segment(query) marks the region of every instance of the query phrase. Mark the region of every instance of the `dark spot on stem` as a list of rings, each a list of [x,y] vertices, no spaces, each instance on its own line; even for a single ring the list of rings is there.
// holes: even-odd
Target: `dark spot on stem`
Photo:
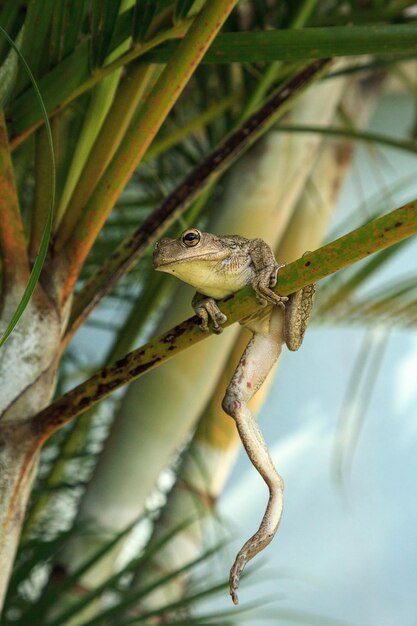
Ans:
[[[78,408],[81,409],[82,409],[90,405],[92,401],[92,397],[90,396],[85,396],[81,398],[80,399],[78,403]]]
[[[165,343],[169,343],[173,341],[179,337],[186,332],[187,328],[182,326],[178,326],[173,329],[174,332],[172,332],[167,335],[163,338],[163,342]],[[195,318],[199,323],[199,318]]]
[[[125,378],[121,377],[120,378],[116,378],[105,383],[97,385],[97,395],[100,396],[104,395],[111,392],[112,391],[120,386],[126,382]]]
[[[127,365],[128,361],[127,356],[125,356],[118,360],[115,365],[116,367],[115,366],[116,371],[122,369]]]
[[[140,375],[141,373],[145,372],[149,369],[156,363],[159,361],[161,361],[161,357],[158,357],[152,361],[146,362],[148,363],[141,364],[136,367],[129,372],[130,377],[136,377]]]

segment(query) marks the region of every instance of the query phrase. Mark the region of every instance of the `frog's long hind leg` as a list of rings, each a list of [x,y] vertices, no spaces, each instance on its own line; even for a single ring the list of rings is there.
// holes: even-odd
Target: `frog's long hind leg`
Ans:
[[[249,342],[225,394],[223,405],[224,410],[235,420],[241,440],[252,463],[261,475],[269,488],[269,498],[266,510],[258,530],[243,546],[237,555],[230,572],[230,593],[234,603],[238,604],[237,590],[240,576],[247,562],[268,545],[274,536],[281,518],[283,505],[283,481],[274,466],[262,434],[247,404],[262,384],[280,354],[283,343],[283,309],[275,306],[272,310],[266,311],[262,318],[254,318],[244,322],[246,326],[255,333]]]

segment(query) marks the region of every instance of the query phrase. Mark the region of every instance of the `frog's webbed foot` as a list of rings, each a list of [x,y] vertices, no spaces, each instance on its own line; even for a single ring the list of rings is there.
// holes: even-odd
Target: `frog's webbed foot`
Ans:
[[[284,338],[288,348],[293,351],[298,350],[302,343],[307,326],[311,315],[316,286],[315,284],[310,284],[290,295],[289,301],[285,310]],[[303,255],[303,257],[311,253],[307,251]]]
[[[251,284],[256,294],[256,297],[259,303],[264,306],[268,304],[274,304],[283,307],[288,299],[286,296],[280,296],[272,290],[277,283],[277,278],[279,269],[287,264],[283,263],[284,264],[276,264],[268,266],[262,269],[258,270]]]
[[[277,525],[273,528],[268,528],[266,524],[262,523],[258,531],[242,546],[237,555],[230,571],[229,584],[230,594],[233,602],[236,606],[238,602],[237,590],[239,585],[240,577],[247,563],[270,543],[275,535],[277,529]],[[280,497],[282,501],[282,493]]]
[[[237,589],[239,585],[240,577],[247,563],[266,547],[272,540],[275,535],[282,515],[284,482],[280,476],[276,471],[268,454],[268,460],[264,459],[262,466],[257,468],[263,476],[264,480],[267,482],[270,494],[268,504],[259,528],[253,536],[242,546],[237,555],[230,571],[229,584],[230,594],[234,604],[238,604]],[[263,474],[262,470],[268,472],[268,475]],[[259,452],[254,452],[251,454],[259,454]]]
[[[195,312],[201,320],[200,327],[203,332],[208,332],[211,327],[214,333],[219,334],[223,331],[222,325],[227,321],[226,315],[222,313],[218,306],[216,301],[212,298],[203,296],[203,295],[197,292],[191,302]]]
[[[311,284],[290,295],[289,301],[286,306],[285,313],[284,336],[288,348],[293,351],[298,350],[302,343],[304,336],[311,314],[315,290],[315,284]]]

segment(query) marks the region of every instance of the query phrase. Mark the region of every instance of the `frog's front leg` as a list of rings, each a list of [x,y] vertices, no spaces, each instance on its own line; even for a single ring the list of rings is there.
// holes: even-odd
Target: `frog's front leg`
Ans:
[[[283,505],[283,481],[274,466],[262,434],[247,404],[262,384],[280,354],[283,343],[284,312],[282,308],[274,306],[262,311],[258,320],[252,317],[247,325],[254,333],[239,363],[226,392],[223,402],[223,408],[235,421],[241,440],[252,463],[261,475],[269,488],[269,498],[266,510],[258,530],[243,546],[237,555],[230,573],[230,593],[235,604],[239,602],[236,592],[241,574],[247,562],[268,545],[275,535],[281,518]]]
[[[222,313],[217,304],[216,300],[213,298],[205,296],[197,291],[193,297],[192,304],[195,312],[201,320],[200,327],[203,332],[208,332],[211,326],[214,333],[219,334],[223,331],[222,325],[227,319],[226,315]]]

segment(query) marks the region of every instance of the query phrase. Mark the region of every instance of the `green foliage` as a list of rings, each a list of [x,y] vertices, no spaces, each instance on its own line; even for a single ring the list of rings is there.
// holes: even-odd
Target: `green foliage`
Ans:
[[[134,42],[142,42],[145,38],[153,19],[158,11],[158,0],[136,0],[134,12],[132,35]]]
[[[111,3],[104,3],[100,0],[93,0],[91,10],[91,31],[90,50],[91,66],[93,70],[103,64],[110,51],[110,46],[121,4],[121,0],[115,0]]]
[[[179,20],[186,18],[191,9],[195,3],[195,0],[177,0],[175,8],[174,19]]]
[[[8,0],[3,2],[0,11],[0,24],[6,31],[12,39],[17,38],[21,23],[21,19],[18,21],[19,8],[18,4],[13,0]],[[7,39],[2,38],[0,41],[0,63],[2,64],[10,51],[10,45]]]
[[[49,55],[47,47],[47,36],[49,31],[55,3],[54,0],[32,0],[27,7],[27,13],[24,24],[21,51],[22,55],[26,60],[30,57],[31,69],[35,77],[38,77],[40,72],[46,67],[48,67]],[[22,64],[17,80],[16,91],[21,92],[31,84],[31,80],[25,67]]]
[[[39,535],[21,546],[17,559],[17,564],[9,588],[5,604],[3,624],[19,626],[41,623],[45,626],[58,626],[66,624],[69,619],[76,616],[105,594],[112,596],[112,604],[98,613],[96,618],[86,621],[86,625],[107,624],[109,619],[117,619],[119,623],[130,623],[129,610],[134,608],[150,594],[163,587],[177,577],[191,573],[196,567],[209,560],[222,548],[222,543],[203,551],[201,555],[184,566],[159,577],[152,582],[138,587],[135,578],[135,572],[148,563],[177,534],[189,525],[190,521],[183,523],[168,533],[158,541],[147,545],[139,556],[132,559],[116,573],[94,589],[85,594],[57,614],[55,608],[57,597],[61,598],[72,589],[91,568],[96,567],[107,554],[132,531],[135,526],[146,520],[138,520],[108,541],[72,573],[62,577],[51,566],[68,540],[76,534],[92,532],[87,528],[74,528],[58,534],[55,538],[44,541]],[[176,624],[180,612],[188,609],[198,600],[224,591],[228,586],[227,580],[221,583],[198,585],[183,599],[174,603],[167,603],[157,609],[135,616],[139,623],[150,623],[151,618],[162,614],[170,617],[167,622]],[[35,576],[41,566],[49,582]],[[222,613],[218,612],[213,617],[222,618]],[[21,595],[21,589],[26,587],[26,594]],[[30,595],[35,596],[36,600],[30,600]],[[200,623],[200,616],[195,623]],[[190,615],[190,623],[194,623]],[[52,611],[54,617],[49,617]],[[32,594],[28,591],[32,587]]]

